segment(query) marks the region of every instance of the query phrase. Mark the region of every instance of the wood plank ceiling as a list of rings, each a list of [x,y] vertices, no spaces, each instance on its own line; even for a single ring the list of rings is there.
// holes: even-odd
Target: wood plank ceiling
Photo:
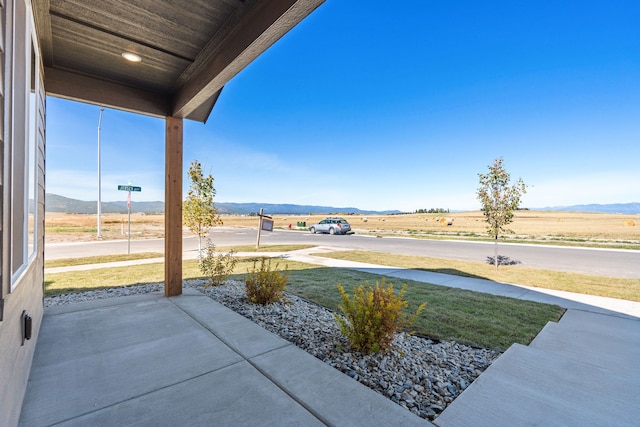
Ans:
[[[45,88],[49,95],[160,117],[178,117],[204,122],[208,117],[223,87],[230,79],[321,4],[325,0],[32,0],[36,25],[44,66]],[[141,58],[141,62],[129,62],[121,55],[126,52],[135,53]]]

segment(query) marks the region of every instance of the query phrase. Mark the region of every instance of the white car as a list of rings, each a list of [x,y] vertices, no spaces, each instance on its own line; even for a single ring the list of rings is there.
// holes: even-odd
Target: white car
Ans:
[[[337,234],[346,234],[351,231],[350,224],[345,219],[341,218],[334,217],[330,217],[323,220],[316,224],[310,226],[309,231],[314,234],[318,232],[322,233]]]

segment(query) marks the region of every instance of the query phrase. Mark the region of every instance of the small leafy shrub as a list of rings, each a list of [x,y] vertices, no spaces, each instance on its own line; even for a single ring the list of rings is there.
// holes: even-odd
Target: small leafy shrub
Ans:
[[[336,314],[334,315],[342,332],[347,338],[351,346],[362,353],[374,353],[387,350],[393,340],[395,333],[401,329],[410,325],[425,307],[425,303],[421,304],[413,315],[408,316],[403,311],[409,304],[403,299],[407,286],[403,286],[399,293],[395,294],[391,283],[386,288],[384,276],[380,284],[376,281],[375,288],[371,287],[368,282],[353,289],[353,297],[352,299],[339,282],[337,286],[342,298],[342,303],[338,306],[345,315],[346,319]]]
[[[216,247],[211,241],[207,241],[207,243],[203,253],[200,254],[199,259],[199,267],[203,274],[211,280],[208,286],[219,286],[226,280],[233,271],[236,265],[238,260],[235,256],[236,252],[232,250],[228,253],[216,252]]]
[[[288,279],[288,275],[277,270],[279,264],[276,264],[276,270],[271,270],[271,259],[263,257],[260,262],[260,267],[256,269],[257,261],[254,261],[253,268],[248,273],[246,280],[246,293],[247,297],[251,302],[264,305],[279,301],[284,297],[284,292]]]

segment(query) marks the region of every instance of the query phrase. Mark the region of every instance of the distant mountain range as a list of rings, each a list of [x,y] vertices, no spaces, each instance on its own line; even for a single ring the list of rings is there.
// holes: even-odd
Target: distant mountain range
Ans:
[[[582,212],[605,213],[635,214],[640,214],[640,202],[635,202],[633,203],[600,204],[588,204],[554,207],[550,207],[539,209],[532,209],[535,210],[567,211]]]
[[[353,207],[341,208],[323,206],[284,204],[236,203],[214,203],[221,214],[235,214],[244,215],[257,214],[262,208],[266,214],[292,214],[308,215],[313,213],[320,214],[332,214],[336,213],[345,214],[349,213],[356,214],[398,214],[403,212],[397,210],[379,211],[361,210]],[[55,212],[93,214],[97,214],[97,201],[83,201],[69,198],[47,192],[45,206],[47,212]],[[139,213],[164,213],[164,202],[141,202],[131,201],[131,211]],[[115,202],[101,202],[101,213],[126,213],[128,208],[125,200]]]
[[[325,206],[285,204],[235,203],[216,203],[220,213],[245,215],[256,214],[262,208],[266,214],[281,214],[298,215],[321,214],[399,214],[403,211],[395,210],[379,211],[363,210],[351,207],[341,208]],[[97,214],[97,201],[82,201],[54,194],[46,193],[46,212],[78,213],[83,214]],[[560,211],[588,212],[634,214],[640,214],[640,202],[632,203],[606,204],[592,204],[538,208],[531,208],[531,210]],[[164,203],[159,201],[153,202],[141,202],[131,201],[131,211],[138,213],[164,213]],[[115,202],[102,202],[101,213],[127,213],[127,208],[125,200]]]
[[[214,203],[218,208],[220,213],[231,214],[247,214],[258,213],[261,208],[268,214],[285,214],[298,215],[321,214],[332,214],[336,213],[347,214],[398,214],[403,212],[396,210],[377,211],[363,210],[352,207],[340,208],[336,207],[309,205],[281,204],[240,203]]]
[[[56,212],[86,214],[97,214],[97,201],[84,201],[69,198],[55,194],[46,193],[45,206],[46,212]],[[131,211],[139,213],[141,212],[148,213],[164,213],[164,202],[141,202],[131,201]],[[127,213],[127,201],[116,201],[114,202],[101,202],[101,213]]]

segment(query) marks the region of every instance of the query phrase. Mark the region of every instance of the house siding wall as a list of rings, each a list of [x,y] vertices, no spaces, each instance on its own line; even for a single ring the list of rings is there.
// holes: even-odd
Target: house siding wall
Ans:
[[[27,141],[12,141],[11,120],[13,112],[11,98],[14,89],[25,90],[12,87],[13,52],[11,48],[16,31],[24,32],[26,28],[13,28],[12,20],[16,4],[26,0],[0,0],[0,112],[2,119],[0,126],[0,184],[3,193],[0,209],[0,237],[2,241],[0,280],[0,298],[4,299],[4,307],[0,324],[0,426],[13,426],[18,424],[22,405],[43,315],[44,251],[45,151],[45,94],[42,81],[37,92],[38,106],[36,118],[37,129],[36,138],[37,204],[35,245],[36,255],[12,286],[10,265],[11,249],[10,239],[12,223],[10,219],[11,213],[11,145],[17,143],[27,144]],[[31,315],[33,320],[33,337],[22,344],[22,311]],[[28,112],[24,111],[21,116],[28,117]],[[42,63],[36,65],[42,70]]]
[[[17,425],[26,388],[43,312],[42,268],[43,264],[42,259],[38,258],[28,269],[22,279],[22,283],[10,294],[6,295],[4,319],[0,325],[0,426],[12,426]],[[33,337],[22,345],[22,333],[21,314],[24,309],[33,317]]]

